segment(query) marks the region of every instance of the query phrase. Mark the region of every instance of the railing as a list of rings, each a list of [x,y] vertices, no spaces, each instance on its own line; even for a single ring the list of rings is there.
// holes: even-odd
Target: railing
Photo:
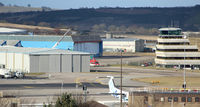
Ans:
[[[186,89],[180,88],[173,88],[159,87],[152,87],[148,88],[132,88],[130,92],[136,92],[141,93],[139,92],[154,93],[169,93],[173,94],[174,92],[174,94],[183,93],[198,94],[200,94],[200,88],[190,88]]]

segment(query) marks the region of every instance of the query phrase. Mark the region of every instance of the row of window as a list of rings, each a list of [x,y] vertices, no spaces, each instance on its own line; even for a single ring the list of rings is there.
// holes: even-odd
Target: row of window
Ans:
[[[174,31],[160,31],[160,34],[165,35],[181,35],[181,30],[178,30]]]
[[[155,98],[155,101],[165,102],[163,101],[167,100],[168,102],[200,102],[200,98],[199,97],[195,97],[194,99],[191,97],[181,97],[179,100],[179,97],[172,97],[164,98],[166,97],[162,97],[158,98]],[[149,100],[145,99],[145,102]],[[193,100],[194,100],[195,101],[193,101]]]
[[[159,36],[159,38],[168,39],[175,39],[178,38],[176,39],[185,38],[182,36]]]
[[[185,51],[190,52],[194,52],[199,50],[197,49],[157,49],[157,51],[164,51],[168,52],[166,51],[173,52],[183,52]]]
[[[193,101],[192,97],[181,97],[180,101],[181,99],[181,102],[193,102],[192,99]],[[173,102],[171,101],[175,102],[179,102],[179,98],[177,97],[175,97],[171,98],[173,97],[168,97],[168,102]],[[200,98],[199,97],[195,97],[194,100],[194,102],[200,102]],[[162,98],[164,99],[163,96]]]
[[[163,57],[157,56],[158,59],[192,59],[193,60],[198,59],[199,61],[200,57],[184,57],[186,58],[182,57]]]
[[[159,42],[156,44],[163,45],[189,45],[189,42],[183,43],[185,42],[179,43],[173,43],[163,42]]]

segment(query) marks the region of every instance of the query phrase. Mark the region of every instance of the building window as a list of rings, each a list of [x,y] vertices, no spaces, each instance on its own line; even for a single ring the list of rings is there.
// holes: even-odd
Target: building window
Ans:
[[[178,97],[174,97],[174,102],[178,102]]]
[[[182,97],[181,100],[181,102],[186,102],[186,97]]]
[[[190,97],[188,97],[187,100],[187,102],[192,102],[192,98]]]
[[[168,102],[171,102],[172,101],[172,97],[168,97]]]
[[[199,97],[195,97],[195,102],[200,102],[200,101]]]
[[[144,101],[145,104],[148,104],[148,98],[149,97],[145,96]]]
[[[11,107],[17,107],[17,103],[11,103]]]

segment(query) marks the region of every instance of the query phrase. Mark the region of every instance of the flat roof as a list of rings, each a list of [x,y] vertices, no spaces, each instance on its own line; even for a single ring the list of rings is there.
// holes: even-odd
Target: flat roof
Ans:
[[[101,42],[101,37],[98,35],[74,35],[73,37],[72,35],[72,40],[75,42],[92,42],[90,41],[95,42]]]
[[[19,29],[9,28],[0,27],[0,34],[4,34],[5,32],[5,34],[16,33],[22,33],[27,32],[27,31],[23,29]]]
[[[133,41],[140,40],[142,39],[133,38],[129,38],[119,39],[111,38],[109,39],[102,39],[102,41]]]
[[[177,30],[181,30],[181,28],[167,27],[169,28],[160,28],[159,31],[172,31]]]
[[[28,48],[22,47],[6,46],[0,46],[0,53],[5,53],[3,52],[12,53],[18,53],[29,54],[33,55],[48,54],[81,54],[90,55],[90,53],[84,52],[75,51],[67,50],[58,49],[44,48]]]
[[[32,36],[28,35],[0,35],[0,40],[14,40],[29,41],[58,41],[64,36],[50,35],[36,35]],[[69,42],[73,42],[72,37],[70,36],[65,36],[62,40],[62,41]]]

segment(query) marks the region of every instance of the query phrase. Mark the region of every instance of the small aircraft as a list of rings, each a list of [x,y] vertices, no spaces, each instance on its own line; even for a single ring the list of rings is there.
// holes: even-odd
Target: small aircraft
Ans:
[[[113,76],[106,76],[111,79],[109,80],[108,85],[109,83],[109,93],[112,93],[110,94],[116,98],[120,99],[120,89],[119,89],[115,87],[114,78]],[[128,102],[128,100],[129,92],[123,91],[122,92],[122,99],[124,102]]]

